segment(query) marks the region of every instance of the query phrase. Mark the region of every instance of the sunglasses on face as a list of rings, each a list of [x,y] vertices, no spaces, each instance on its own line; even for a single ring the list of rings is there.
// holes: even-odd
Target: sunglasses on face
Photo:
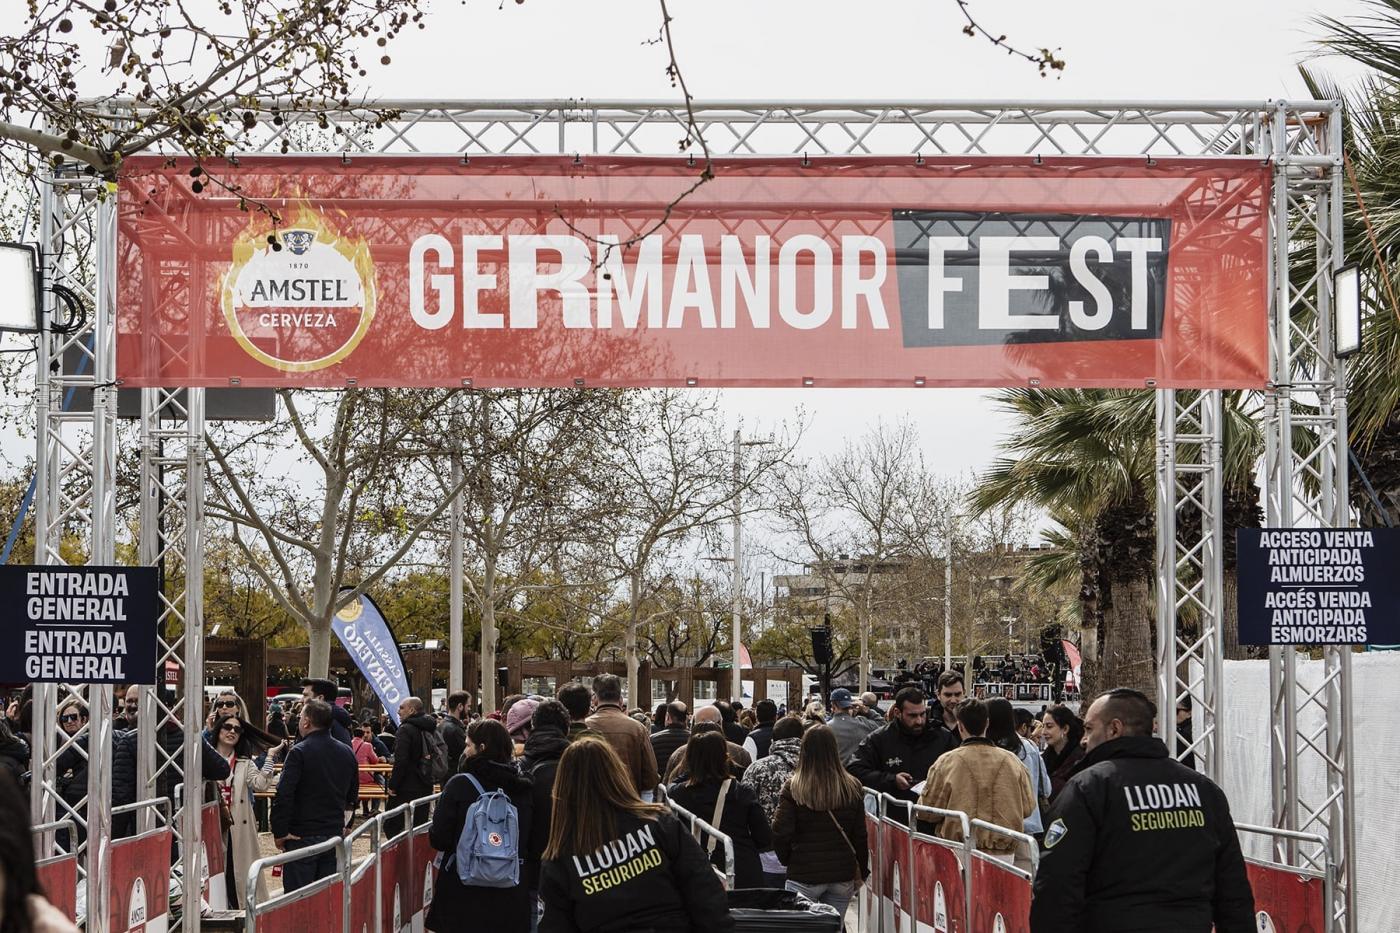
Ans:
[[[65,714],[60,717],[60,721],[64,723],[80,721],[81,718],[79,714]]]
[[[215,703],[216,707],[221,708],[237,708],[237,700],[228,699],[230,700],[220,700]]]
[[[225,724],[220,731],[238,734],[243,730],[239,726],[231,724]]]

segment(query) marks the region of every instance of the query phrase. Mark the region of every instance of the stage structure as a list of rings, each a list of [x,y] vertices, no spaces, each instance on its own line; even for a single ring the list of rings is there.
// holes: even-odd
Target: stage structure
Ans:
[[[1262,224],[1268,245],[1267,525],[1348,526],[1345,379],[1332,342],[1332,271],[1341,266],[1341,104],[1334,102],[790,102],[697,102],[694,117],[714,155],[774,157],[878,156],[918,165],[948,157],[996,156],[1027,168],[1071,156],[1083,162],[1209,157],[1267,169],[1271,183]],[[117,207],[100,180],[63,168],[44,180],[41,227],[45,283],[66,285],[93,309],[89,334],[45,334],[39,352],[37,563],[61,563],[62,535],[81,533],[93,562],[111,562],[115,537],[117,270]],[[1174,704],[1189,695],[1196,711],[1193,750],[1204,771],[1219,780],[1226,751],[1217,724],[1222,702],[1222,408],[1219,388],[1164,389],[1147,379],[1157,404],[1157,634],[1162,738],[1175,747]],[[469,164],[476,156],[674,156],[686,130],[686,108],[674,102],[566,101],[389,101],[392,119],[374,129],[379,106],[329,111],[324,118],[346,131],[340,160],[348,167],[364,156],[437,154]],[[1335,862],[1331,930],[1354,930],[1354,851],[1349,649],[1325,649],[1327,678],[1316,692],[1299,691],[1292,649],[1273,649],[1273,796],[1276,827],[1322,835],[1330,842],[1327,856],[1278,852],[1319,870]],[[204,391],[177,393],[170,387],[143,389],[141,429],[141,561],[167,566],[202,567],[204,456]],[[88,799],[88,929],[109,930],[104,857],[110,822],[111,691],[66,684],[36,688],[34,822],[73,815],[57,794],[54,763],[71,741],[56,733],[56,709],[71,697],[89,702],[93,785]],[[160,683],[179,683],[182,700],[167,708],[151,687],[142,690],[141,721],[177,720],[193,731],[203,725],[201,575],[193,573],[178,593],[167,584],[162,604]],[[140,796],[150,796],[199,764],[194,742],[173,757],[147,732],[140,745]],[[182,841],[186,904],[197,903],[199,813],[187,805],[172,819]],[[291,126],[317,121],[323,115],[284,113],[281,128],[262,125],[237,142],[239,152],[279,154]],[[1291,276],[1290,251],[1305,242],[1315,246],[1317,273],[1305,283]],[[1299,785],[1304,764],[1316,759],[1327,779],[1325,795],[1309,799]],[[74,387],[94,390],[92,414],[65,413],[63,398]],[[1325,712],[1321,731],[1303,732],[1299,724],[1314,707]],[[82,366],[65,368],[64,350],[80,346]],[[183,929],[198,930],[198,913],[186,909]],[[45,319],[56,320],[52,292],[45,292]],[[693,143],[679,154],[700,163],[700,147]],[[207,282],[192,282],[184,308]],[[178,293],[162,296],[182,312]],[[198,343],[172,352],[199,354]]]

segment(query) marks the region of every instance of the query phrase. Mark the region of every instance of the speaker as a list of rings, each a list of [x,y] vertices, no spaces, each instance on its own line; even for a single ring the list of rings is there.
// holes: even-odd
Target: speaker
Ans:
[[[831,664],[833,657],[833,653],[831,631],[829,627],[823,626],[809,629],[814,660],[816,664],[821,665]]]

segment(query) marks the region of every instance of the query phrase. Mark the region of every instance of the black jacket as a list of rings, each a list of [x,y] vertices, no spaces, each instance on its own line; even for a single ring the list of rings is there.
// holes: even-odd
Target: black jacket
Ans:
[[[756,750],[754,757],[755,761],[768,756],[772,738],[774,723],[770,722],[760,724],[750,731],[747,739],[754,743]]]
[[[866,786],[896,798],[912,801],[917,800],[917,794],[897,789],[895,778],[898,773],[907,773],[913,778],[912,785],[926,780],[930,768],[941,755],[957,747],[959,741],[938,723],[929,723],[919,735],[908,734],[898,722],[892,722],[869,734],[858,746],[846,768]]]
[[[540,862],[550,834],[552,815],[552,793],[559,760],[569,745],[568,737],[556,728],[543,726],[533,731],[525,743],[520,771],[532,781],[532,817],[527,849],[525,878],[527,887],[537,889],[539,885]]]
[[[703,850],[676,818],[666,811],[651,821],[625,814],[617,815],[613,841],[591,855],[570,855],[543,863],[540,893],[545,908],[538,933],[638,933],[657,930],[666,933],[733,933],[735,926],[729,913],[724,886],[712,870]]]
[[[31,756],[29,747],[23,739],[16,737],[11,741],[0,746],[0,769],[8,772],[18,786],[23,787],[23,776],[30,771],[30,762]],[[87,769],[84,765],[84,777]]]
[[[449,714],[441,722],[439,730],[447,750],[447,758],[449,766],[454,772],[460,769],[461,758],[466,746],[467,737],[465,727],[461,720]]]
[[[734,780],[730,785],[717,829],[731,838],[734,850],[735,886],[739,888],[763,887],[763,876],[759,853],[772,849],[772,833],[766,814],[759,803],[753,789]],[[716,782],[694,785],[678,782],[667,787],[668,797],[703,821],[712,825],[720,784]],[[716,867],[724,867],[724,851],[717,843],[711,859]]]
[[[403,719],[396,733],[393,757],[393,767],[388,780],[389,793],[401,804],[433,794],[431,780],[425,780],[420,769],[420,762],[426,751],[424,733],[436,731],[436,723],[433,717],[425,713]]]
[[[503,790],[517,809],[519,841],[523,853],[532,828],[532,797],[530,780],[519,773],[513,766],[474,756],[465,760],[462,773],[454,775],[443,788],[429,830],[429,840],[433,848],[445,853],[425,925],[436,933],[468,932],[486,929],[503,933],[524,933],[530,929],[528,890],[523,870],[520,884],[510,888],[492,888],[463,885],[458,875],[455,854],[468,811],[479,795],[466,774],[472,774],[486,791]]]
[[[684,727],[668,727],[651,735],[651,742],[657,763],[664,770],[675,750],[686,745],[691,735],[690,730]]]
[[[868,840],[863,802],[858,798],[838,810],[828,811],[813,810],[796,803],[785,783],[772,821],[774,850],[787,869],[787,878],[798,883],[818,885],[854,881],[858,866],[862,880],[869,876]]]
[[[112,773],[112,806],[118,806],[135,802],[138,798],[137,777],[137,762],[140,727],[121,733],[114,738]],[[183,766],[183,749],[184,735],[178,726],[169,722],[157,732],[157,739],[166,756],[170,756],[177,764],[164,770],[157,777],[154,795],[141,791],[141,800],[151,796],[168,798],[173,805],[175,798],[175,789],[181,782],[179,768]],[[201,779],[205,781],[219,781],[229,777],[230,771],[229,764],[202,737],[202,732],[197,730],[192,734],[200,746],[201,766]],[[136,823],[134,813],[129,812],[113,817],[113,836],[118,838],[133,834]]]
[[[331,734],[334,739],[343,743],[348,747],[352,744],[352,733],[355,731],[352,718],[346,708],[338,704],[332,703],[332,724],[330,730]]]
[[[271,828],[274,839],[294,835],[303,839],[341,836],[345,826],[345,811],[354,809],[358,801],[359,778],[357,761],[349,746],[339,743],[326,729],[307,735],[287,753],[271,809]]]
[[[727,740],[742,746],[750,731],[735,721],[722,723],[722,730]]]
[[[1165,745],[1154,737],[1126,737],[1103,743],[1086,755],[1078,772],[1066,784],[1046,818],[1045,850],[1036,876],[1030,921],[1032,933],[1211,933],[1255,933],[1253,896],[1225,794],[1209,779],[1169,758]]]

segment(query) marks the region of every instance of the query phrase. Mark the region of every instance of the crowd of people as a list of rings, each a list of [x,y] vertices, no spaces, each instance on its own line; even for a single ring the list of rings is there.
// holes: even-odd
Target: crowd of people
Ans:
[[[292,852],[335,839],[387,797],[386,833],[428,823],[428,841],[443,854],[426,928],[440,932],[477,929],[477,918],[491,916],[493,930],[568,933],[637,928],[732,930],[720,871],[727,866],[738,888],[779,888],[841,916],[871,871],[863,809],[867,788],[894,798],[893,814],[927,833],[961,842],[964,823],[947,811],[1030,835],[1040,856],[1032,931],[1112,930],[1112,905],[1151,904],[1172,920],[1133,929],[1196,930],[1203,915],[1222,933],[1252,929],[1252,903],[1224,797],[1212,783],[1171,758],[1152,733],[1155,708],[1135,691],[1111,691],[1093,704],[1083,720],[1065,705],[1049,706],[1038,716],[1003,699],[970,697],[959,671],[942,671],[931,698],[918,686],[903,686],[883,710],[877,696],[838,689],[791,712],[768,699],[747,708],[721,700],[692,711],[678,700],[647,712],[626,706],[618,676],[560,685],[554,696],[512,696],[484,716],[466,691],[453,692],[437,713],[412,696],[399,706],[397,726],[375,717],[354,721],[330,681],[308,680],[302,701],[255,724],[234,690],[214,696],[200,739],[204,799],[220,803],[230,905],[247,904],[248,869],[260,853],[256,796],[271,796],[269,831],[277,849]],[[1179,858],[1169,888],[1146,873],[1129,876],[1117,852],[1147,842]],[[295,890],[336,871],[334,849],[286,863],[282,887]],[[8,716],[0,726],[0,775],[25,765],[23,718]],[[1174,802],[1195,803],[1187,815],[1154,816],[1133,780],[1178,788]],[[1015,837],[978,828],[977,847],[1011,863],[1029,858]],[[703,819],[732,840],[732,862],[711,835],[698,842],[676,813]],[[1149,837],[1124,834],[1131,827],[1195,826],[1206,835]],[[115,737],[113,783],[127,780],[118,762],[137,741],[129,728]],[[155,735],[166,749],[177,750],[186,737],[180,727],[165,722]],[[86,716],[78,703],[60,710],[60,727],[75,735]],[[87,777],[77,759],[63,772],[79,802]],[[128,725],[141,728],[135,692],[123,704]],[[435,806],[407,806],[441,790]],[[1110,860],[1095,857],[1102,845],[1116,853]],[[268,896],[262,877],[255,896]]]

